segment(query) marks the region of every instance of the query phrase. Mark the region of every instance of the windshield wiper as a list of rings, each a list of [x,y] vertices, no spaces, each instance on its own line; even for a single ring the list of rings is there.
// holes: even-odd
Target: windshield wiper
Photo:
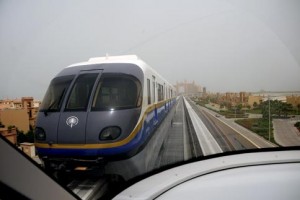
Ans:
[[[48,108],[44,110],[44,115],[47,116],[48,116],[48,113],[55,104],[57,102],[55,101],[51,104],[50,104]]]
[[[64,89],[61,94],[58,100],[58,101],[54,101],[54,102],[50,104],[48,108],[44,110],[44,115],[47,116],[48,116],[48,112],[54,107],[54,105],[59,105],[61,101],[63,96],[64,96],[65,90],[66,89]],[[56,107],[58,108],[59,106]],[[55,103],[57,102],[57,104]]]

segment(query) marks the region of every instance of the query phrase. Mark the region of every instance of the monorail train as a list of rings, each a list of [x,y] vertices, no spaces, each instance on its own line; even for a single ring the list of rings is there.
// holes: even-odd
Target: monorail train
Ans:
[[[45,162],[65,162],[73,160],[86,160],[91,161],[106,158],[120,158],[131,157],[141,150],[154,133],[154,131],[167,114],[170,109],[177,99],[175,97],[176,93],[175,88],[144,62],[135,55],[127,56],[112,56],[93,58],[86,62],[74,64],[64,69],[52,80],[44,98],[38,114],[35,132],[35,147],[40,158]]]

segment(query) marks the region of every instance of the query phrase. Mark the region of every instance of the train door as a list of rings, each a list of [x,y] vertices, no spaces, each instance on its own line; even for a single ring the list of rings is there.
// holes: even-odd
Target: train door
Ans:
[[[60,116],[58,130],[58,143],[78,144],[82,144],[86,143],[86,124],[88,113],[88,106],[91,94],[93,90],[96,81],[99,76],[100,78],[101,70],[90,70],[86,71],[81,71],[72,85],[72,87],[68,95],[65,103],[65,107]]]

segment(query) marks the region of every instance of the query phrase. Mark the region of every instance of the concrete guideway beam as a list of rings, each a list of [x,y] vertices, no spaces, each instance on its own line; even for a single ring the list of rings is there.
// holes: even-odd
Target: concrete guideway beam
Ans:
[[[203,155],[215,154],[223,152],[221,148],[217,142],[209,131],[190,105],[184,97],[184,101],[186,105],[186,107],[191,118],[199,142],[203,153]]]

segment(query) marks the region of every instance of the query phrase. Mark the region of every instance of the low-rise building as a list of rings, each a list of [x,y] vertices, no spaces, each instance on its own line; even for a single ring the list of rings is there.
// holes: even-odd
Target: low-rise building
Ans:
[[[286,102],[293,105],[293,107],[298,108],[298,107],[300,104],[300,96],[296,96],[292,95],[291,96],[287,96],[286,98]]]
[[[282,95],[280,96],[264,96],[263,98],[263,102],[266,101],[268,101],[270,99],[272,101],[277,101],[275,100],[285,103],[287,102],[287,97]]]
[[[40,101],[34,101],[33,97],[22,97],[21,101],[22,103],[22,108],[26,109],[29,117],[29,124],[33,127],[35,127],[35,123],[39,107],[41,103]]]
[[[254,96],[250,95],[248,98],[248,101],[247,103],[252,109],[256,103],[257,106],[262,103],[264,96]]]
[[[246,106],[248,105],[248,101],[249,97],[251,94],[246,92],[241,92],[237,93],[231,92],[226,92],[224,95],[220,96],[219,101],[220,104],[224,104],[232,106],[243,105],[241,106]]]
[[[0,110],[0,122],[6,127],[14,126],[25,133],[27,133],[30,129],[29,122],[29,118],[28,114],[27,109],[3,109],[5,110]]]
[[[23,97],[20,99],[14,99],[12,100],[8,99],[0,100],[0,122],[2,122],[5,126],[9,126],[13,125],[15,126],[20,130],[24,131],[26,133],[29,129],[30,125],[33,129],[35,126],[36,119],[41,101],[35,100],[31,97]],[[26,114],[27,112],[28,117],[24,117],[24,110]]]

